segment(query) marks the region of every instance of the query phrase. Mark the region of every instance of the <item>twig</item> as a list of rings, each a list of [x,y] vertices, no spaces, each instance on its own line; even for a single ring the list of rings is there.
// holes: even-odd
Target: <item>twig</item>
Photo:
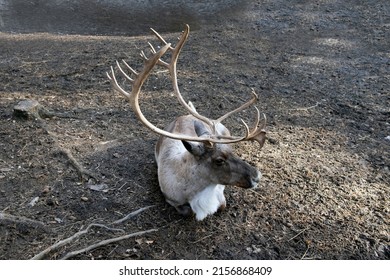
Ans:
[[[103,224],[90,223],[84,230],[79,231],[73,235],[50,246],[44,250],[33,257],[32,259],[35,260],[43,259],[45,257],[50,253],[65,245],[70,243],[77,239],[81,236],[88,233],[89,230],[93,227],[99,227],[104,228],[108,230],[115,231],[120,231],[124,232],[125,231],[121,229],[111,228]],[[154,207],[154,205],[150,206],[149,206],[141,208],[127,215],[123,218],[118,220],[111,223],[109,224],[119,224],[123,222],[152,207]],[[101,246],[103,245],[98,245]]]
[[[294,239],[300,235],[308,229],[306,228],[300,231],[294,236],[288,240],[288,242]]]
[[[61,258],[61,260],[65,260],[75,256],[82,253],[95,249],[102,246],[116,242],[127,239],[133,237],[143,235],[149,233],[158,231],[158,229],[151,229],[149,230],[132,233],[127,235],[125,235],[114,238],[103,240],[97,243],[91,245],[85,248],[67,253],[64,257]]]
[[[96,180],[96,182],[99,182],[99,179],[97,175],[83,167],[75,158],[72,154],[71,151],[65,148],[61,147],[61,146],[58,141],[57,136],[52,132],[50,130],[47,124],[43,118],[42,119],[40,115],[36,116],[36,120],[41,128],[51,137],[54,143],[61,153],[66,156],[69,161],[73,166],[76,170],[82,180],[83,180],[85,175]]]
[[[73,156],[69,149],[68,149],[61,147],[58,144],[59,150],[60,152],[66,156],[72,165],[76,170],[80,177],[81,178],[83,178],[83,175],[86,175],[94,179],[98,182],[99,182],[98,176],[92,172],[83,167]]]
[[[148,209],[155,206],[156,205],[152,205],[150,206],[144,207],[130,213],[124,217],[109,224],[118,224],[122,223],[127,220],[131,218]]]
[[[118,191],[119,191],[129,182],[126,182],[120,186],[117,190]]]
[[[57,249],[75,240],[81,236],[85,234],[93,227],[99,227],[108,228],[107,226],[100,224],[95,224],[93,223],[89,225],[88,224],[87,228],[78,232],[73,235],[50,246],[32,258],[30,259],[34,260],[38,260],[42,259],[47,255]]]
[[[189,242],[192,244],[195,244],[208,238],[212,236],[213,236],[213,234],[209,234],[211,235],[208,235],[193,242]]]
[[[252,189],[249,189],[249,192],[250,190],[253,194],[254,193],[260,197],[260,198],[265,199],[261,194]]]
[[[108,256],[109,256],[117,249],[119,245],[116,245],[118,246],[114,246],[116,247],[110,251],[107,255]]]
[[[65,155],[74,167],[83,181],[83,175],[87,176],[94,179],[99,182],[98,176],[92,172],[86,169],[76,160],[68,149],[62,147],[59,143],[58,138],[55,133],[51,132],[45,120],[44,119],[48,117],[58,116],[63,117],[71,117],[66,114],[56,113],[51,112],[45,108],[36,101],[32,100],[22,101],[18,105],[14,107],[14,112],[18,115],[26,116],[27,118],[34,119],[41,128],[50,136],[53,141],[55,146],[59,149],[61,153]]]
[[[307,248],[305,252],[301,258],[302,261],[305,257],[309,249],[309,245],[307,245]]]
[[[144,187],[139,184],[133,180],[130,181],[138,187],[143,189]]]

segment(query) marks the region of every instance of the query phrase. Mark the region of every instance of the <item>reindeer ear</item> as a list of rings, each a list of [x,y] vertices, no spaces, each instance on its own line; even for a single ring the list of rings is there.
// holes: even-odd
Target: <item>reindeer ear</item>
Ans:
[[[200,137],[210,135],[210,131],[208,130],[207,129],[203,122],[201,122],[197,120],[195,120],[194,123],[194,129],[198,137]]]
[[[199,142],[193,142],[182,140],[182,142],[187,151],[191,153],[193,155],[197,157],[200,157],[205,154],[206,151],[204,146],[203,143]]]
[[[184,146],[187,150],[189,152],[195,156],[199,157],[203,156],[206,152],[210,150],[214,147],[212,142],[208,141],[198,142],[193,142],[182,140],[182,142]],[[200,137],[210,135],[210,131],[207,128],[203,122],[196,120],[194,122],[194,129],[198,137]]]

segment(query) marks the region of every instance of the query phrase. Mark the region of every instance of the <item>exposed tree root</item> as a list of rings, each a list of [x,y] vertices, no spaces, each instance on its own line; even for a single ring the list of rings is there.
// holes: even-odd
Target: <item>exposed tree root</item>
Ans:
[[[68,259],[77,255],[94,249],[105,245],[124,240],[133,237],[143,235],[149,233],[158,231],[158,229],[149,229],[151,230],[141,231],[121,236],[114,238],[103,240],[97,243],[95,243],[85,248],[67,253],[64,257],[60,258],[63,260]]]
[[[38,228],[42,229],[46,231],[49,231],[45,224],[42,222],[35,220],[30,219],[25,217],[20,216],[16,216],[0,212],[0,224],[5,223],[11,223],[22,224],[22,225],[31,227]]]
[[[55,133],[51,132],[48,127],[44,119],[49,118],[55,117],[64,118],[75,118],[71,114],[65,113],[56,113],[49,110],[44,107],[35,100],[23,100],[18,103],[14,108],[14,115],[17,117],[27,119],[31,119],[35,120],[38,124],[52,139],[56,147],[62,155],[66,156],[71,165],[76,169],[76,171],[80,177],[81,181],[86,181],[90,178],[94,179],[97,182],[99,182],[99,178],[97,175],[83,167],[72,154],[70,150],[61,146]]]
[[[15,116],[27,119],[33,119],[51,138],[57,150],[69,160],[70,164],[75,168],[82,181],[88,181],[89,177],[99,182],[98,176],[84,167],[79,162],[72,154],[70,150],[61,146],[55,133],[51,132],[45,120],[46,118],[55,117],[71,117],[70,115],[54,113],[45,108],[36,101],[32,100],[24,100],[14,107],[14,112]],[[36,260],[45,258],[62,247],[76,241],[82,236],[88,233],[92,228],[97,227],[103,228],[110,231],[124,231],[123,229],[111,228],[103,224],[91,223],[86,228],[79,231],[67,238],[59,241],[37,254],[32,259]],[[150,230],[141,231],[123,235],[116,237],[100,241],[78,250],[70,252],[64,255],[61,259],[68,259],[77,255],[105,245],[133,237],[138,236],[157,231],[159,229],[148,229]],[[43,223],[22,217],[18,217],[2,213],[0,213],[0,221],[9,221],[42,227],[46,227]],[[128,220],[153,206],[148,206],[139,209],[114,222],[110,223],[110,225],[118,225]]]
[[[89,170],[85,168],[75,159],[70,150],[59,146],[58,147],[61,154],[65,155],[71,164],[76,170],[79,176],[82,181],[87,181],[85,177],[93,178],[95,181],[99,182],[98,176],[96,174]]]
[[[154,205],[150,206],[149,206],[141,208],[133,212],[132,212],[124,217],[111,223],[112,224],[119,224],[124,222],[128,220],[142,212],[152,207],[154,207]]]
[[[65,239],[61,240],[54,244],[50,246],[36,255],[30,259],[37,260],[43,259],[51,253],[66,245],[71,243],[75,241],[80,237],[88,233],[90,229],[94,227],[98,227],[103,228],[110,231],[119,231],[124,232],[124,230],[116,228],[111,228],[103,224],[91,223],[84,229],[77,232],[73,235]],[[68,253],[60,259],[68,259],[74,256],[108,244],[116,242],[136,236],[138,236],[152,232],[158,231],[158,229],[149,229],[151,230],[142,231],[119,236],[114,238],[103,240],[99,242],[93,244],[79,250],[73,251]],[[113,222],[110,224],[119,224],[154,206],[147,206],[149,207],[144,207],[132,212],[121,219]]]

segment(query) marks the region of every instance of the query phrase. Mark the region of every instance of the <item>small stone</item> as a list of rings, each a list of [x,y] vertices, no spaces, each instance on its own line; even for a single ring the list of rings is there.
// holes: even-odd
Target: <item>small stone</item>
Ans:
[[[42,191],[43,196],[44,195],[46,195],[51,191],[51,187],[49,186],[45,186]]]
[[[82,195],[81,200],[85,202],[89,200],[87,197],[83,196]]]
[[[18,104],[14,106],[14,116],[19,118],[28,119],[35,118],[39,117],[39,111],[42,107],[37,100],[23,100],[18,103]]]

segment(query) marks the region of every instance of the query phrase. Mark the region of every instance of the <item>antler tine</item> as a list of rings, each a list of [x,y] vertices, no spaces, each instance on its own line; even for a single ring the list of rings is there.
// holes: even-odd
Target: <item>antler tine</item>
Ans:
[[[160,34],[152,28],[150,28],[151,30],[160,41],[163,45],[167,45],[168,44]]]
[[[160,58],[157,63],[159,65],[163,66],[167,68],[169,68],[169,64],[164,61]],[[153,45],[149,42],[148,42],[150,49],[151,53],[154,54],[156,53],[156,50]]]
[[[256,113],[256,117],[254,125],[251,131],[246,123],[246,122],[241,119],[245,129],[245,136],[241,137],[227,136],[221,137],[221,139],[226,139],[230,143],[235,143],[243,141],[256,141],[260,144],[260,148],[263,146],[266,138],[266,133],[265,129],[266,125],[266,117],[264,113],[263,116],[264,120],[263,125],[259,126],[260,120],[260,113],[257,107],[255,106]],[[253,95],[252,99],[247,102],[238,108],[226,114],[218,119],[219,120],[214,121],[216,125],[234,113],[238,112],[248,107],[254,103],[257,99],[257,95],[252,88],[252,93]]]
[[[227,113],[219,118],[214,122],[219,123],[220,123],[227,118],[231,116],[231,115],[241,111],[247,108],[253,104],[258,100],[258,96],[253,88],[252,89],[252,98],[248,101],[239,107]]]
[[[246,136],[242,137],[242,141],[246,139],[248,139],[248,136],[249,138],[251,132],[250,131],[249,127],[243,119],[241,119],[241,121],[243,124],[245,128],[245,135]]]
[[[265,114],[263,112],[262,115],[264,120],[261,126],[260,125],[260,129],[264,130],[266,127],[267,122],[267,118]],[[257,127],[259,126],[260,118],[260,112],[256,106],[254,108],[256,109],[257,113],[257,118],[256,125],[253,127]]]
[[[267,118],[265,114],[263,113],[264,122],[261,128],[264,129],[266,128],[267,120]]]
[[[260,112],[256,106],[254,106],[255,109],[257,113],[256,115],[256,119],[254,127],[256,127],[254,128],[258,127],[260,119]],[[264,114],[263,114],[264,116],[266,115]]]
[[[132,89],[131,93],[127,92],[119,85],[115,75],[114,69],[111,65],[111,71],[106,73],[114,89],[115,89],[121,93],[128,99],[131,106],[136,115],[143,124],[150,129],[155,132],[159,134],[173,139],[190,141],[199,142],[210,142],[210,138],[206,137],[194,137],[186,135],[171,133],[161,129],[155,126],[146,119],[141,110],[138,101],[141,88],[143,84],[149,75],[154,66],[158,63],[159,59],[167,52],[171,45],[169,43],[164,46],[150,58],[145,57],[144,68],[137,76],[134,80],[130,80],[132,84]],[[117,62],[118,68],[122,74],[125,74],[123,70]],[[213,142],[223,142],[220,140],[216,140]],[[128,74],[124,76],[128,79]]]
[[[155,48],[153,46],[149,41],[148,44],[150,48],[152,53],[155,54],[156,52]]]
[[[159,62],[160,65],[167,67],[170,73],[172,83],[175,95],[178,99],[180,104],[192,115],[198,119],[204,122],[214,130],[214,125],[213,121],[206,117],[201,115],[195,110],[185,101],[180,92],[177,79],[177,71],[176,66],[179,55],[188,37],[190,29],[188,24],[186,24],[183,33],[180,37],[178,42],[174,48],[171,47],[170,50],[172,53],[171,59],[169,63],[167,63],[161,60]],[[166,44],[165,40],[158,32],[151,28],[152,31],[159,40],[164,44]]]
[[[111,65],[111,73],[106,72],[107,76],[111,83],[114,88],[125,96],[125,97],[130,98],[131,94],[127,92],[121,87],[119,85],[116,79],[115,73],[113,68]]]
[[[234,110],[227,113],[216,120],[212,120],[206,117],[199,114],[193,107],[189,106],[182,96],[179,89],[178,85],[177,76],[177,71],[176,67],[178,58],[181,51],[185,43],[188,38],[190,29],[186,23],[184,30],[182,34],[179,38],[178,42],[174,48],[168,48],[172,53],[171,59],[169,63],[164,62],[160,58],[159,64],[167,67],[170,73],[171,78],[175,94],[179,101],[182,106],[191,114],[198,119],[202,121],[208,125],[212,130],[214,135],[216,132],[216,126],[224,120],[229,117],[233,114],[241,111],[247,108],[253,104],[258,100],[258,96],[253,88],[251,92],[252,98],[248,101],[239,107]],[[245,135],[241,137],[229,136],[219,136],[215,135],[210,137],[209,142],[216,143],[233,143],[250,140],[255,140],[257,134],[261,132],[257,132],[257,128],[259,121],[259,116],[256,121],[256,125],[251,132],[248,126],[244,121]],[[167,43],[163,37],[159,33],[153,29],[151,29],[154,34],[163,44]]]
[[[244,141],[255,141],[259,143],[260,144],[260,148],[264,145],[266,138],[266,130],[265,132],[266,120],[264,113],[263,115],[265,119],[265,120],[263,124],[259,127],[258,124],[260,119],[256,118],[256,124],[257,124],[251,131],[249,127],[244,120],[241,119],[242,124],[244,125],[245,131],[245,135],[241,137],[229,136],[227,136],[219,137],[224,140],[226,139],[226,143],[236,143]]]
[[[257,114],[256,123],[253,129],[249,134],[245,140],[251,140],[256,141],[260,144],[260,148],[264,145],[266,138],[266,133],[265,129],[266,125],[266,116],[263,112],[264,121],[262,125],[260,126],[259,127],[260,113],[256,106],[255,109],[257,110]]]
[[[140,75],[137,73],[139,72],[136,72],[133,68],[129,66],[125,60],[122,60],[123,64],[136,76]]]
[[[148,59],[144,52],[144,51],[141,50],[140,54],[141,58],[145,61],[149,60]]]
[[[116,64],[118,68],[124,77],[130,81],[131,82],[135,81],[130,77],[130,76],[126,74],[120,65],[118,61],[116,61]]]

